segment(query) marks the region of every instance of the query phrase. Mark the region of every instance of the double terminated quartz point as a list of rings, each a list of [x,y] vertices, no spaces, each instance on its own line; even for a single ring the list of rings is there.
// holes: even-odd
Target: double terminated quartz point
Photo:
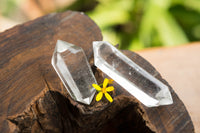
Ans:
[[[161,105],[168,105],[173,103],[172,97],[168,87],[141,67],[131,60],[118,50],[112,45],[107,42],[101,41],[95,41],[94,43],[93,41],[94,58],[94,62],[97,67],[114,80],[136,98],[145,105],[149,107],[153,107]]]
[[[97,84],[97,83],[91,69],[86,57],[86,56],[82,48],[79,47],[69,43],[59,40],[58,39],[53,55],[52,60],[52,64],[57,73],[62,81],[64,85],[73,99],[82,103],[90,105],[95,93],[95,89],[92,86],[92,84]]]

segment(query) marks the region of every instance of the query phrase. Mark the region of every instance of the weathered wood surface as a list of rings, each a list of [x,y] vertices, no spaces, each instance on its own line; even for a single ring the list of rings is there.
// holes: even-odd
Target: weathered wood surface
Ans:
[[[33,21],[20,25],[0,34],[0,108],[0,132],[86,132],[170,132],[194,132],[194,128],[190,117],[183,103],[169,85],[173,98],[175,104],[168,106],[163,106],[155,108],[148,108],[144,106],[115,83],[115,94],[113,92],[114,102],[110,103],[105,100],[98,102],[93,101],[90,106],[83,105],[72,100],[53,69],[51,65],[51,57],[57,40],[60,39],[77,45],[83,48],[99,83],[107,76],[102,73],[93,66],[93,62],[92,41],[97,40],[102,40],[102,36],[100,31],[93,21],[86,16],[80,13],[67,11],[68,12],[57,14],[51,14]],[[128,51],[122,51],[129,57],[165,83],[168,84],[152,66],[144,59],[135,53]]]
[[[138,51],[140,55],[142,55],[146,59],[151,62],[162,75],[170,84],[173,88],[180,98],[184,103],[192,119],[195,129],[196,132],[199,133],[200,131],[200,103],[199,105],[200,99],[200,87],[199,89],[200,84],[199,80],[200,74],[200,42],[195,42],[197,43],[192,43],[187,45],[169,48],[159,48],[146,50]]]

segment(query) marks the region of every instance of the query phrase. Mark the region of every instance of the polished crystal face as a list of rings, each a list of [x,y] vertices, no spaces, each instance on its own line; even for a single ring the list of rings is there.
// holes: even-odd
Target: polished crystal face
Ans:
[[[112,45],[110,43],[102,41],[95,41],[94,43],[93,41],[94,58],[94,62],[97,67],[114,80],[126,90],[141,102],[145,105],[149,107],[153,107],[161,105],[168,105],[173,103],[173,101],[168,86],[167,86],[145,70],[127,57]]]
[[[85,54],[82,48],[79,47],[69,43],[59,40],[58,39],[53,55],[52,60],[52,64],[55,70],[59,76],[64,85],[73,99],[82,103],[90,105],[95,93],[95,89],[92,86],[92,84],[97,84],[97,83],[94,76]]]

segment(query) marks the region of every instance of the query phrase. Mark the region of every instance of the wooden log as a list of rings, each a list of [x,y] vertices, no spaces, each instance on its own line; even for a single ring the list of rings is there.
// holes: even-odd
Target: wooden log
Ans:
[[[194,132],[194,128],[190,117],[184,105],[170,86],[160,75],[151,64],[134,52],[127,51],[123,51],[126,55],[136,62],[149,72],[165,83],[170,87],[174,102],[172,105],[153,108],[147,108],[136,99],[128,94],[125,90],[116,83],[114,83],[115,91],[112,95],[114,99],[113,103],[109,103],[107,100],[103,99],[99,103],[94,100],[89,106],[78,103],[71,98],[58,77],[51,64],[51,57],[57,40],[60,39],[74,44],[83,48],[99,84],[102,82],[106,75],[93,66],[93,60],[92,41],[97,40],[102,40],[101,32],[94,22],[82,13],[68,11],[68,12],[56,14],[51,14],[15,27],[0,34],[0,92],[0,132],[70,132],[74,133],[85,132],[157,132]]]

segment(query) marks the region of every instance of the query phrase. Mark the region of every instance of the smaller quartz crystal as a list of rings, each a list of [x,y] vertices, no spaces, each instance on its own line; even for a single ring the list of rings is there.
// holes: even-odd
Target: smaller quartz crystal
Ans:
[[[96,80],[94,76],[83,49],[70,43],[65,42],[60,40],[58,40],[53,54],[52,60],[52,64],[55,70],[59,76],[64,85],[73,99],[82,103],[90,105],[95,93],[95,89],[92,86],[92,84],[97,84]]]
[[[149,107],[153,107],[161,105],[168,105],[173,103],[173,101],[168,86],[163,83],[145,70],[127,57],[116,48],[112,45],[110,43],[102,41],[95,41],[94,43],[93,41],[94,59],[94,63],[97,67],[114,80],[125,89],[132,95],[145,105]]]

